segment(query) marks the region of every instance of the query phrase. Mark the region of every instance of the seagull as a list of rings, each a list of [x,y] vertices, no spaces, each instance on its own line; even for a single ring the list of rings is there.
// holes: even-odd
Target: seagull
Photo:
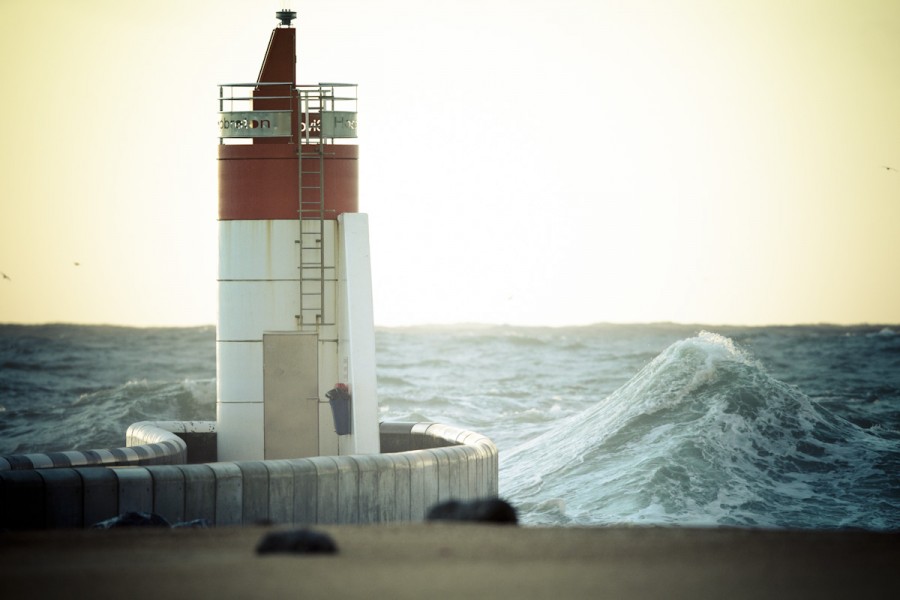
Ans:
[[[888,171],[891,171],[900,173],[900,170],[899,170],[896,168],[890,166],[884,165],[881,166]]]
[[[72,263],[77,267],[81,265],[79,264],[81,263],[77,262]]]
[[[11,281],[11,279],[7,274],[0,272],[0,275],[2,275],[2,278],[5,280]]]

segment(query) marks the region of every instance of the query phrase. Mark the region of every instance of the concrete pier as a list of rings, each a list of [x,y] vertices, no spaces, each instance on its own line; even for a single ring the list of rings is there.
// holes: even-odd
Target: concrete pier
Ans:
[[[255,546],[270,527],[229,527],[201,530],[129,530],[49,531],[0,534],[0,577],[6,597],[51,598],[67,597],[114,598],[265,598],[344,599],[497,598],[521,600],[623,598],[707,599],[890,598],[900,594],[897,566],[900,562],[900,533],[782,531],[668,528],[537,528],[451,524],[397,524],[315,527],[333,537],[339,552],[333,555],[256,555]]]

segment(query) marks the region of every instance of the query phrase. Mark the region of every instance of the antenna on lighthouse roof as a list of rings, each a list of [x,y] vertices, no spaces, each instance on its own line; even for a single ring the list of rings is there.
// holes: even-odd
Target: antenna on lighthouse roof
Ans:
[[[284,9],[276,12],[276,16],[281,22],[281,26],[288,27],[291,25],[291,21],[297,17],[296,12],[288,9]]]

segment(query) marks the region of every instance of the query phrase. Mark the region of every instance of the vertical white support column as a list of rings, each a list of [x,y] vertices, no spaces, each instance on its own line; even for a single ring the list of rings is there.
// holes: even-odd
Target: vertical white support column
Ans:
[[[340,372],[346,379],[352,398],[352,435],[343,437],[349,438],[347,443],[341,440],[340,454],[360,454],[379,453],[380,449],[376,376],[374,320],[368,226],[368,216],[362,213],[344,213],[338,217],[340,229],[339,310],[339,350]]]

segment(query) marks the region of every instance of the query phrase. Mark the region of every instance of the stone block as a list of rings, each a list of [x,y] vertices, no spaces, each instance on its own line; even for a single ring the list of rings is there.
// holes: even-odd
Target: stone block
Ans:
[[[160,465],[147,468],[153,480],[153,513],[158,514],[173,524],[185,520],[185,484],[183,471],[176,466]]]
[[[357,462],[348,456],[337,456],[333,458],[338,468],[338,491],[337,522],[343,524],[354,524],[359,523],[359,472]]]
[[[212,463],[207,465],[213,472],[215,479],[215,526],[238,525],[243,523],[243,483],[242,472],[236,463],[222,462],[224,463]]]
[[[51,528],[82,528],[84,524],[83,489],[83,481],[78,472],[70,468],[61,468],[37,471],[44,481],[46,527]]]
[[[85,527],[90,527],[96,523],[115,517],[119,514],[118,478],[111,468],[96,466],[94,467],[83,467],[74,469],[82,478],[83,492],[83,523]]]
[[[118,508],[119,514],[130,512],[153,512],[153,480],[145,467],[118,467],[112,469],[118,480]]]
[[[293,473],[293,512],[292,523],[299,525],[308,525],[316,523],[334,523],[336,518],[336,511],[331,519],[323,521],[322,517],[318,515],[318,508],[320,500],[320,488],[323,501],[330,501],[331,506],[336,510],[337,496],[337,490],[336,467],[330,459],[317,458],[315,464],[312,460],[306,458],[289,460]]]
[[[0,528],[12,531],[43,529],[46,525],[45,498],[45,486],[44,479],[34,470],[0,471]]]
[[[281,524],[289,524],[294,522],[294,470],[290,460],[268,460],[264,464],[268,472],[268,518],[272,523]]]
[[[210,467],[204,464],[196,465],[180,465],[176,467],[182,472],[184,479],[184,521],[191,521],[197,519],[206,519],[211,524],[215,524],[216,508],[216,482],[215,475]]]
[[[242,480],[242,523],[246,525],[265,523],[269,521],[269,472],[265,464],[260,461],[244,461],[236,463],[240,471]]]
[[[339,475],[337,462],[335,457],[315,457],[308,459],[315,465],[317,482],[316,496],[317,500],[315,522],[319,524],[333,524],[340,523],[338,507],[339,499]]]

